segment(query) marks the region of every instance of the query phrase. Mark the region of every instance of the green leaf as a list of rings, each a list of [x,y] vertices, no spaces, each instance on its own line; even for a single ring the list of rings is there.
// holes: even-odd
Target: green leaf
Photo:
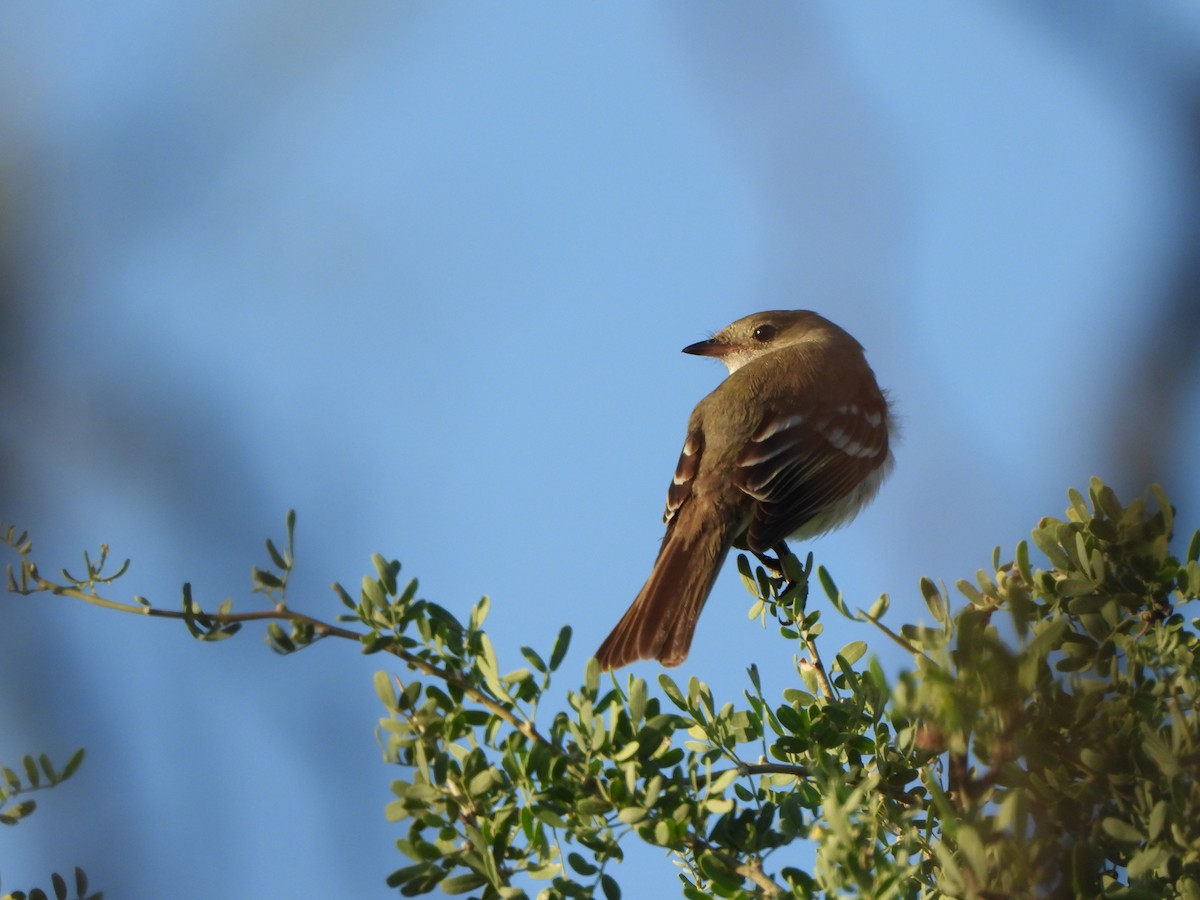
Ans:
[[[571,868],[580,875],[587,877],[595,874],[599,871],[598,867],[587,860],[577,852],[570,852],[567,856],[567,861]]]
[[[271,648],[277,652],[285,655],[293,652],[297,649],[294,643],[291,639],[278,623],[273,622],[268,624],[267,628],[266,641]]]
[[[1130,860],[1127,867],[1127,874],[1132,881],[1151,875],[1158,869],[1166,865],[1172,857],[1164,848],[1157,846],[1151,846],[1136,853]]]
[[[1073,657],[1069,657],[1058,660],[1054,663],[1054,669],[1060,672],[1067,673],[1076,672],[1088,669],[1092,665],[1093,659],[1087,656],[1077,656]]]
[[[1055,568],[1066,571],[1073,568],[1072,563],[1060,542],[1060,534],[1070,534],[1070,526],[1056,520],[1047,518],[1031,534],[1033,541]]]
[[[957,828],[955,837],[958,845],[959,852],[976,878],[981,883],[987,883],[987,861],[983,843],[977,830],[970,826],[963,824]]]
[[[348,593],[338,582],[333,582],[331,587],[337,595],[342,604],[351,610],[356,610],[357,606]]]
[[[439,882],[438,886],[444,893],[453,895],[466,893],[487,884],[488,880],[479,873],[471,872],[471,873],[448,877]]]
[[[3,814],[0,814],[0,824],[15,824],[21,819],[26,817],[36,809],[36,802],[32,800],[27,800],[6,809]]]
[[[757,664],[751,664],[747,671],[749,677],[751,682],[754,687],[757,694],[762,695],[762,690],[760,680],[760,675]]]
[[[955,585],[961,594],[974,606],[986,606],[987,603],[984,597],[977,588],[965,579],[958,579]]]
[[[271,539],[267,538],[265,543],[268,554],[276,567],[281,570],[285,570],[289,568],[288,564]]]
[[[412,602],[419,588],[419,580],[415,578],[409,580],[405,588],[397,598],[395,602],[396,607],[402,609],[406,609]]]
[[[867,644],[863,641],[854,641],[844,646],[837,654],[849,667],[856,662],[864,655],[867,649]]]
[[[1033,580],[1032,570],[1030,562],[1028,545],[1027,541],[1023,540],[1018,543],[1016,550],[1016,562],[1017,568],[1021,575],[1023,581],[1027,584],[1032,584]]]
[[[929,610],[935,621],[943,625],[948,621],[947,609],[944,597],[936,584],[930,579],[926,577],[921,577],[919,584],[922,595]]]
[[[778,723],[792,735],[807,735],[809,731],[809,722],[805,715],[798,712],[790,706],[782,705],[775,710],[775,716]],[[807,694],[804,696],[812,696]]]
[[[1160,800],[1152,809],[1149,817],[1148,830],[1148,836],[1151,841],[1157,840],[1162,835],[1169,811],[1169,803],[1165,800]]]
[[[498,660],[494,648],[490,639],[486,633],[480,634],[480,644],[483,654],[479,661],[481,670],[483,671],[486,677],[490,675],[493,678],[498,678],[499,674]]]
[[[255,585],[266,589],[280,589],[283,585],[283,581],[277,576],[270,572],[254,566],[252,569],[252,580]]]
[[[68,760],[61,775],[62,781],[70,778],[78,769],[84,760],[85,752],[85,748],[78,748]]]
[[[699,866],[704,875],[717,886],[728,891],[739,891],[743,883],[742,877],[730,871],[726,865],[721,862],[715,854],[707,852],[700,855],[699,860]]]
[[[507,685],[515,684],[532,679],[532,674],[529,669],[523,667],[505,674],[501,677],[501,681]]]
[[[733,810],[735,802],[731,799],[716,797],[711,797],[704,802],[704,806],[707,811],[715,815],[723,815]]]
[[[361,590],[363,598],[370,606],[380,610],[387,608],[384,594],[380,586],[377,581],[366,576],[362,578],[362,585]]]
[[[1071,505],[1071,511],[1073,511],[1079,521],[1085,521],[1091,517],[1085,500],[1080,492],[1074,488],[1068,488],[1068,498]]]
[[[489,596],[483,596],[472,610],[469,627],[473,630],[480,630],[490,611],[491,602]]]
[[[589,696],[594,698],[598,693],[599,687],[600,670],[599,663],[594,657],[590,657],[585,667],[585,690]]]
[[[748,558],[744,553],[738,555],[736,564],[738,572],[747,591],[753,596],[757,598],[759,596],[758,585]]]
[[[558,863],[547,863],[540,865],[533,866],[525,873],[531,878],[537,880],[547,880],[558,877],[562,870],[562,866]],[[544,894],[539,894],[539,896],[544,896]]]
[[[688,711],[688,705],[681,691],[674,681],[665,673],[660,673],[658,680],[659,685],[672,703],[681,710]]]
[[[521,646],[520,651],[533,668],[540,673],[545,673],[547,669],[545,662],[533,649],[526,646]]]
[[[606,873],[601,876],[600,883],[606,900],[620,900],[621,896],[621,892],[618,883],[609,875]]]
[[[813,705],[817,702],[817,698],[809,692],[791,688],[784,690],[783,695],[785,700],[794,706],[805,707],[809,707]]]
[[[672,826],[674,823],[670,821],[661,819],[655,823],[653,831],[653,843],[663,847],[672,846],[674,842],[674,838]]]
[[[376,694],[387,709],[394,712],[399,712],[398,700],[392,676],[384,670],[378,670],[373,677],[373,682]]]
[[[371,557],[372,563],[387,594],[394,596],[397,590],[397,575],[400,567],[398,563],[389,561],[376,552]]]
[[[630,806],[622,809],[618,812],[618,818],[622,823],[632,825],[642,821],[649,814],[646,808],[638,806]]]
[[[1163,519],[1162,530],[1163,535],[1170,535],[1174,530],[1174,511],[1165,493],[1160,485],[1153,482],[1150,486],[1150,491],[1154,496]]]
[[[716,794],[722,794],[739,776],[738,768],[730,767],[716,776],[708,785],[709,792]]]
[[[371,654],[379,652],[387,648],[392,645],[392,640],[387,636],[376,632],[361,635],[360,640],[362,647],[363,654]]]
[[[572,634],[572,630],[569,625],[565,625],[560,631],[553,646],[549,662],[549,668],[552,672],[557,670],[567,652],[570,642]]]
[[[822,566],[817,568],[818,579],[827,597],[835,608],[847,618],[855,619],[854,615],[850,610],[828,571]]]
[[[1126,843],[1139,843],[1145,840],[1145,836],[1134,826],[1123,820],[1110,816],[1104,818],[1100,824],[1106,834],[1118,841]]]
[[[48,755],[41,753],[38,758],[38,764],[44,776],[50,784],[57,784],[61,779]]]
[[[538,807],[534,812],[534,816],[540,821],[553,828],[565,828],[567,825],[563,818],[553,811],[544,807]]]
[[[635,725],[641,722],[644,717],[648,697],[646,681],[640,678],[633,678],[630,683],[629,691],[628,706],[631,722]]]
[[[488,768],[476,774],[470,781],[467,787],[469,795],[477,797],[486,793],[493,785],[502,781],[502,779],[494,769]]]
[[[1179,760],[1167,742],[1148,725],[1143,725],[1142,732],[1142,747],[1165,776],[1172,779],[1183,771]]]
[[[883,593],[878,598],[871,606],[868,610],[866,614],[869,619],[876,620],[881,619],[887,612],[890,607],[890,598],[887,593]]]

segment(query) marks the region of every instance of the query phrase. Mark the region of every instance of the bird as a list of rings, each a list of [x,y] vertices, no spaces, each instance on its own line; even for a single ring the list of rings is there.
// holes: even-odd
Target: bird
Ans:
[[[617,669],[639,660],[655,660],[667,667],[679,666],[688,656],[699,617],[731,546],[747,549],[766,562],[770,553],[787,554],[786,539],[807,540],[848,523],[874,497],[893,466],[894,423],[888,396],[882,391],[858,341],[835,323],[810,310],[777,310],[752,313],[681,352],[718,359],[729,371],[722,383],[698,403],[689,419],[683,447],[668,492],[664,519],[666,529],[654,566],[642,589],[595,655],[602,671]]]

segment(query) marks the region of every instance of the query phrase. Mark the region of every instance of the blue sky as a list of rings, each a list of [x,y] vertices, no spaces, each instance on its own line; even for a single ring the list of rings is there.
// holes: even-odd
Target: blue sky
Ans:
[[[185,579],[211,606],[228,595],[250,610],[249,570],[291,506],[300,515],[293,605],[320,617],[338,613],[328,582],[358,583],[375,551],[400,560],[427,597],[462,613],[483,593],[492,597],[491,633],[501,656],[516,661],[522,643],[545,651],[564,622],[577,636],[558,684],[565,691],[642,584],[661,536],[661,511],[690,408],[723,377],[719,366],[678,350],[757,308],[815,308],[859,337],[904,426],[894,475],[859,521],[811,547],[856,605],[889,591],[896,618],[923,616],[916,579],[972,577],[998,543],[1006,552],[1095,473],[1132,495],[1119,447],[1133,380],[1196,202],[1179,84],[1196,84],[1200,17],[1190,3],[1098,3],[1045,10],[1035,4],[804,5],[371,3],[352,7],[218,2],[186,10],[144,2],[106,8],[11,4],[0,40],[0,208],[13,280],[16,375],[3,389],[3,519],[30,529],[50,571],[103,541],[135,562],[121,589],[172,607]],[[85,768],[0,844],[4,888],[28,887],[78,863],[109,896],[388,896],[383,877],[404,863],[382,814],[396,770],[380,764],[371,676],[384,662],[328,642],[287,660],[270,654],[251,630],[219,646],[198,645],[179,627],[55,601],[6,598],[0,612],[4,682],[0,760],[88,746]],[[738,700],[752,661],[777,693],[794,679],[789,649],[745,619],[749,603],[731,565],[717,585],[680,678],[699,674],[722,700]],[[673,892],[673,867],[642,851],[615,873],[633,899]],[[1180,451],[1161,455],[1161,475],[1189,532],[1200,520],[1200,495]],[[836,621],[829,610],[830,647],[866,638],[893,672],[906,661],[876,635]],[[1200,432],[1195,405],[1170,411],[1180,448]]]

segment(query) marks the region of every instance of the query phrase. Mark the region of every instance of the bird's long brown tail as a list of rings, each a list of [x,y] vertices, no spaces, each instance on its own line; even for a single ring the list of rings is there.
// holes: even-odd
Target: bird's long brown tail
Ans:
[[[666,535],[652,571],[641,591],[620,621],[595,654],[603,670],[616,669],[640,659],[656,659],[666,666],[678,666],[687,657],[698,619],[730,547],[732,536],[717,528],[699,529],[690,533],[679,527],[672,527]]]

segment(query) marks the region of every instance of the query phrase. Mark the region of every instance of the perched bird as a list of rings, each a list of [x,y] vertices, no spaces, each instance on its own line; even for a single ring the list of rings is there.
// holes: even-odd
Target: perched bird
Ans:
[[[666,532],[650,576],[627,612],[595,654],[603,670],[615,669],[640,659],[656,659],[666,666],[680,665],[688,653],[699,616],[731,545],[745,548],[764,559],[769,551],[786,552],[785,538],[808,539],[847,523],[872,499],[891,467],[889,404],[865,358],[861,345],[847,332],[813,311],[766,311],[741,318],[707,340],[683,348],[685,353],[715,357],[727,367],[730,375],[695,407],[668,495],[665,514]]]

